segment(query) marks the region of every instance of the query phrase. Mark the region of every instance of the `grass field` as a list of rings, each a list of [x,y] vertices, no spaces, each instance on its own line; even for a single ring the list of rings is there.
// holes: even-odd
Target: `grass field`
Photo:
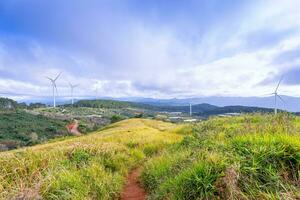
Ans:
[[[98,131],[82,137],[69,139],[7,152],[0,153],[0,199],[70,199],[74,200],[91,199],[115,199],[119,197],[120,191],[124,184],[124,180],[129,170],[134,167],[140,165],[145,159],[155,155],[172,144],[177,142],[183,138],[180,132],[182,128],[176,125],[152,120],[140,119],[129,119],[113,124],[100,131]]]
[[[229,118],[213,118],[207,121],[201,122],[192,126],[193,134],[185,137],[182,141],[171,146],[160,155],[147,161],[142,174],[142,180],[145,187],[150,194],[149,199],[168,199],[172,200],[187,199],[191,200],[196,199],[299,199],[300,197],[300,126],[300,119],[294,116],[282,114],[275,117],[272,115],[263,115],[255,114]]]

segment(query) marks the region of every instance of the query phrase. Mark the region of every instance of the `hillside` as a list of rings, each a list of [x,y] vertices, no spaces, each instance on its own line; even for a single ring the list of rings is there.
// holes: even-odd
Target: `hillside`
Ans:
[[[69,122],[65,120],[51,119],[47,118],[41,115],[37,115],[31,114],[21,110],[16,111],[6,112],[0,113],[0,151],[12,149],[19,147],[37,144],[54,138],[68,135],[67,129],[65,127]]]
[[[125,184],[126,178],[131,170],[139,166],[143,166],[140,180],[148,194],[148,199],[192,200],[201,199],[296,199],[300,198],[299,190],[300,152],[300,118],[296,116],[287,114],[271,115],[253,114],[226,118],[215,117],[194,124],[178,125],[154,120],[140,119],[131,119],[112,124],[101,130],[88,135],[56,142],[0,153],[0,199],[80,199],[118,199]]]
[[[198,123],[192,126],[193,134],[189,136],[185,137],[183,141],[169,148],[161,155],[146,162],[142,176],[142,181],[145,187],[150,194],[149,199],[168,199],[173,200],[184,199],[188,200],[205,199],[300,199],[299,191],[300,151],[300,118],[290,115],[260,115],[256,114],[230,118],[212,118],[209,120]]]
[[[11,99],[5,98],[1,98],[0,96],[0,112],[7,111],[11,111],[16,109],[18,105],[19,104],[15,101]]]
[[[181,140],[182,136],[175,133],[181,130],[181,126],[153,120],[137,119],[129,119],[113,124],[100,131],[81,137],[26,148],[7,152],[0,153],[0,199],[70,199],[74,200],[91,199],[117,199],[125,182],[125,178],[131,168],[141,164],[145,159],[155,155],[163,149],[171,144]]]
[[[230,106],[220,107],[208,104],[204,103],[206,104],[197,104],[192,106],[192,109],[193,115],[207,117],[213,115],[223,114],[228,113],[251,113],[260,112],[264,113],[273,112],[273,109],[255,107],[239,106]],[[182,106],[152,106],[154,105],[147,107],[148,109],[158,111],[172,112],[176,112],[189,113],[190,109],[190,105]]]
[[[82,100],[75,103],[75,107],[88,107],[95,108],[118,109],[122,109],[122,110],[131,108],[132,109],[137,109],[137,111],[146,112],[144,113],[151,112],[176,112],[189,113],[190,109],[189,104],[183,105],[174,105],[147,103],[148,102],[143,103],[133,102],[122,101],[110,100]],[[201,104],[192,105],[193,115],[206,117],[208,116],[229,113],[244,113],[265,112],[263,113],[273,112],[273,109],[257,107],[239,106],[227,106],[221,107],[212,105],[207,103]]]

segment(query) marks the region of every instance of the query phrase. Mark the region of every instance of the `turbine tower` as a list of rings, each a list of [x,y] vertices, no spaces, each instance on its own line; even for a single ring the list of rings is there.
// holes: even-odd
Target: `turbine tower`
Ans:
[[[276,116],[277,113],[277,96],[284,104],[285,102],[282,97],[278,94],[278,89],[283,79],[283,78],[282,76],[276,88],[274,93],[271,94],[274,95],[274,102],[275,100],[274,105],[274,112]]]
[[[74,100],[73,96],[74,88],[78,87],[80,85],[76,84],[74,85],[69,82],[69,84],[71,91],[71,98],[72,106],[74,104]]]
[[[190,116],[192,116],[192,104],[190,102],[189,106],[190,104]]]
[[[54,78],[45,77],[51,81],[53,93],[53,108],[57,107],[56,106],[56,99],[57,89],[56,82],[59,77],[60,77],[61,73],[61,72],[53,79]]]

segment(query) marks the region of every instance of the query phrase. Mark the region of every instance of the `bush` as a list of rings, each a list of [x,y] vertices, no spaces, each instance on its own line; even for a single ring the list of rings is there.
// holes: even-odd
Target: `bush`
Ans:
[[[125,118],[120,115],[113,115],[111,118],[111,123],[114,123],[120,121],[124,119]]]

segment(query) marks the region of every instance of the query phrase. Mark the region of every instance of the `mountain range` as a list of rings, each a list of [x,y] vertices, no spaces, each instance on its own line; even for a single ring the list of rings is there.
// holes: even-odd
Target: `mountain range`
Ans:
[[[214,96],[210,97],[188,98],[177,99],[179,98],[167,99],[141,98],[116,98],[118,100],[143,103],[152,105],[171,106],[180,106],[189,105],[190,103],[194,105],[199,104],[205,103],[217,106],[244,106],[253,107],[270,108],[274,108],[274,97],[229,97]],[[300,98],[298,97],[286,96],[282,96],[284,102],[278,100],[278,108],[284,110],[292,112],[300,112]]]

